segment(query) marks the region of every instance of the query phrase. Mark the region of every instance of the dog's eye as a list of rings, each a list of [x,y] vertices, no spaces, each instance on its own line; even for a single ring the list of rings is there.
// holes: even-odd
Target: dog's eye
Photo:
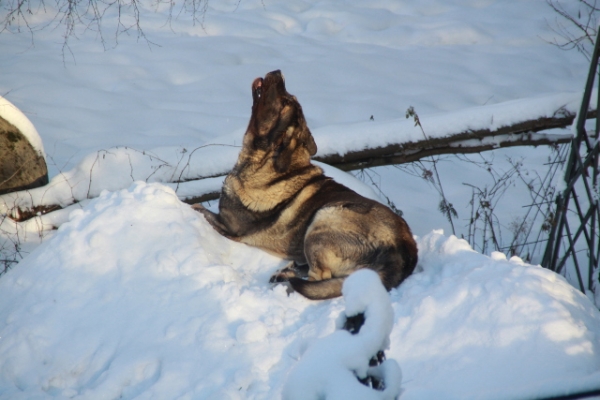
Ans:
[[[256,94],[258,98],[260,98],[262,93],[262,89],[259,85],[259,87],[257,87],[255,91],[256,91]]]

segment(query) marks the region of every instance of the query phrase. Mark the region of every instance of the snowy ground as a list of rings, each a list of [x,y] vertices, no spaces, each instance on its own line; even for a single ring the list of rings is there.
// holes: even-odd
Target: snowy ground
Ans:
[[[203,28],[182,17],[165,26],[164,13],[145,14],[145,32],[152,45],[123,34],[115,48],[110,27],[105,30],[106,52],[93,32],[80,32],[63,57],[61,29],[47,29],[34,34],[0,33],[0,94],[21,109],[34,125],[44,142],[51,178],[87,172],[99,160],[118,156],[127,168],[106,169],[94,176],[95,185],[77,189],[101,197],[53,215],[47,223],[62,226],[39,237],[40,222],[32,219],[25,228],[24,251],[32,253],[0,279],[0,399],[63,398],[278,398],[289,375],[307,347],[335,331],[335,321],[345,308],[344,299],[314,303],[267,284],[269,275],[283,264],[281,260],[217,236],[200,216],[176,198],[182,188],[131,181],[130,161],[142,179],[153,173],[144,153],[158,149],[171,165],[184,158],[183,150],[218,143],[219,162],[233,159],[249,117],[251,80],[275,68],[284,71],[289,92],[298,96],[318,144],[344,127],[356,133],[373,117],[377,126],[391,133],[410,105],[415,107],[426,130],[442,115],[529,98],[578,98],[587,72],[587,60],[576,52],[563,52],[548,43],[555,35],[551,28],[556,16],[544,1],[434,0],[415,2],[383,0],[360,5],[350,1],[211,1]],[[600,315],[588,299],[551,272],[496,253],[484,255],[472,251],[466,242],[438,231],[450,226],[437,210],[438,196],[426,182],[391,168],[377,168],[372,176],[401,210],[419,240],[420,270],[390,295],[394,312],[388,355],[402,368],[401,399],[458,398],[527,398],[591,389],[600,382]],[[462,183],[484,184],[485,171],[450,158],[440,168],[447,194],[457,207],[460,229],[467,218],[470,192]],[[546,148],[502,150],[487,156],[499,170],[506,168],[505,155],[520,160],[532,175],[540,173],[551,152]],[[497,209],[507,227],[523,205],[530,201],[526,192],[507,192],[508,204]],[[195,160],[208,174],[219,166],[208,157]],[[124,187],[113,178],[124,175],[130,179]],[[156,174],[179,174],[180,170],[159,169]],[[346,146],[349,140],[340,134],[339,145]],[[58,191],[66,198],[74,197],[70,191]],[[219,180],[205,183],[218,188]]]

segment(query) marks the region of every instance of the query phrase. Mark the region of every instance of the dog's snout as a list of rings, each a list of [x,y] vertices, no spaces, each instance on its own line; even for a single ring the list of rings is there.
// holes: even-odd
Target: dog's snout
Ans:
[[[287,94],[285,84],[285,80],[283,74],[280,70],[275,70],[266,74],[264,78],[263,88],[263,92],[271,90],[273,86],[280,97]]]

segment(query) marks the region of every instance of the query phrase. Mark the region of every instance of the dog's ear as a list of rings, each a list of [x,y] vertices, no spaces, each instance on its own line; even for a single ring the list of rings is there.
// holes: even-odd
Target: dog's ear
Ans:
[[[317,146],[312,135],[310,130],[307,125],[301,106],[297,100],[295,96],[292,96],[296,103],[297,109],[297,115],[296,113],[298,127],[299,131],[298,137],[300,141],[308,151],[310,156],[316,155],[317,150]]]
[[[315,154],[317,150],[316,144],[308,128],[303,129],[302,133],[298,134],[299,127],[290,126],[278,139],[274,144],[275,149],[273,155],[275,170],[280,173],[286,172],[290,168],[294,155],[300,146],[305,147],[309,153],[309,157]],[[299,153],[296,157],[300,157],[299,161],[305,157]],[[310,160],[306,157],[306,161]]]
[[[316,154],[317,150],[317,146],[311,133],[309,129],[307,128],[306,127],[307,134],[305,138],[304,143],[309,152],[310,156],[314,156]]]
[[[279,120],[277,126],[274,130],[275,134],[271,140],[274,151],[273,155],[275,170],[280,173],[286,172],[290,168],[294,155],[300,147],[304,147],[308,151],[309,155],[304,161],[309,162],[309,158],[317,153],[317,146],[307,125],[302,112],[302,108],[294,97],[292,102],[288,103],[281,111]],[[300,153],[295,157],[299,157],[298,162],[305,157]]]
[[[306,121],[303,114],[301,107],[298,102],[298,124],[300,131],[299,137],[301,142],[306,148],[311,156],[315,155],[317,151],[317,146],[315,142],[311,132],[307,125]]]
[[[294,134],[295,127],[289,126],[288,128],[280,133],[273,144],[274,147],[273,158],[275,170],[280,173],[284,173],[290,168],[294,151],[296,150],[297,143]]]

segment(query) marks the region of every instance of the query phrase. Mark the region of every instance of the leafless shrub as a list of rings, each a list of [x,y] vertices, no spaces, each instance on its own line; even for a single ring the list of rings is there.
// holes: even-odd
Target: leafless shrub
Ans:
[[[540,175],[537,171],[531,171],[524,167],[523,160],[517,160],[507,157],[507,161],[510,167],[507,171],[501,172],[497,171],[490,162],[484,162],[479,164],[487,173],[491,179],[491,183],[482,186],[470,183],[463,183],[472,189],[472,195],[470,203],[470,218],[467,224],[467,234],[465,238],[470,243],[472,247],[483,253],[494,251],[500,251],[510,256],[517,255],[526,261],[531,262],[534,256],[539,256],[547,242],[549,229],[554,222],[554,202],[556,194],[555,179],[564,164],[568,150],[568,145],[553,148],[546,164],[547,168],[544,175]],[[506,215],[498,216],[497,208],[508,188],[517,186],[530,195],[530,203],[520,205],[522,212],[512,216],[511,221],[505,224]]]
[[[559,37],[554,39],[552,43],[562,49],[568,50],[575,49],[582,53],[590,61],[596,36],[600,13],[600,7],[597,3],[597,0],[579,0],[575,1],[555,0],[546,0],[547,4],[554,10],[557,16],[553,22],[549,23],[550,26]]]
[[[138,40],[143,40],[149,45],[155,44],[147,36],[143,28],[144,15],[166,9],[166,23],[170,26],[173,20],[184,16],[191,19],[193,25],[200,24],[203,28],[206,14],[208,10],[209,0],[183,0],[179,2],[172,0],[56,0],[50,3],[43,0],[0,0],[0,33],[9,32],[29,32],[33,44],[34,33],[46,29],[61,29],[63,38],[62,49],[64,55],[72,52],[69,45],[71,39],[86,31],[94,32],[103,46],[107,47],[106,32],[112,30],[115,46],[123,34],[134,34]],[[47,16],[43,23],[38,22],[43,14]]]
[[[439,157],[433,156],[414,163],[413,166],[421,172],[421,177],[430,183],[437,191],[440,197],[440,201],[438,205],[439,210],[447,219],[451,225],[452,233],[456,235],[453,219],[458,217],[458,214],[452,203],[449,202],[444,192],[442,181],[440,178],[437,166],[439,161]],[[413,118],[415,125],[419,127],[427,142],[430,140],[421,124],[418,114],[411,105],[406,112],[406,118]],[[431,169],[425,167],[425,162],[430,161]]]

